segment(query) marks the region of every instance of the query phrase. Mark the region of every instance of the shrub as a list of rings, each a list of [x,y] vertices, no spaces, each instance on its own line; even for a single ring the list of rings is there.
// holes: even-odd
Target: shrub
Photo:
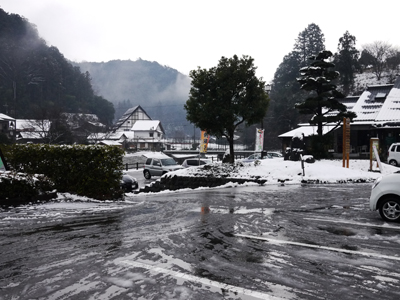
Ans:
[[[15,171],[30,174],[43,174],[49,178],[54,182],[55,188],[60,192],[68,192],[101,200],[112,199],[117,199],[122,197],[122,192],[120,188],[120,179],[122,175],[122,166],[123,150],[117,147],[111,146],[103,146],[97,145],[93,146],[75,145],[71,146],[65,145],[23,144],[15,144],[13,145],[2,146],[3,153],[9,166]]]
[[[24,202],[28,202],[40,198],[40,196],[47,194],[54,190],[54,183],[49,180],[46,176],[42,175],[34,175],[14,172],[10,171],[0,172],[0,204],[10,203],[11,200],[23,200]]]

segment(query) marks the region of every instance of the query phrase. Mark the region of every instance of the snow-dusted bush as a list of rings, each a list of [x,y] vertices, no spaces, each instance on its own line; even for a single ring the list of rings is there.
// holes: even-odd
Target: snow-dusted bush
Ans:
[[[4,172],[0,172],[0,205],[5,204],[13,204],[13,200],[17,204],[23,202],[27,202],[35,200],[40,198],[40,196],[47,194],[54,191],[54,183],[49,180],[46,176],[39,174],[34,175],[9,171]]]

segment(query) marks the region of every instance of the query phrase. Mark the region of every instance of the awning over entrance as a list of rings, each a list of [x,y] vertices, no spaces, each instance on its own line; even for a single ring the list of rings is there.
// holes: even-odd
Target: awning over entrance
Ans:
[[[306,137],[313,135],[317,135],[317,131],[318,127],[309,125],[310,126],[302,126],[295,129],[282,134],[277,137],[282,138],[291,138],[295,136],[299,136],[303,134]],[[323,126],[323,133],[324,135],[328,133],[334,129],[336,127],[333,125],[327,125]]]

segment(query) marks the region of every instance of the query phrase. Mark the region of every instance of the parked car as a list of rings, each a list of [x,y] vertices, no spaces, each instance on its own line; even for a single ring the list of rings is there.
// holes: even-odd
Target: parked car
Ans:
[[[269,154],[273,157],[283,157],[283,155],[281,153],[277,152],[267,152],[267,154]]]
[[[186,168],[190,167],[203,165],[212,163],[212,160],[208,159],[200,158],[192,158],[190,159],[186,159],[182,164],[183,167]]]
[[[137,189],[139,187],[137,179],[127,174],[123,174],[121,178],[120,185],[121,189],[125,190],[123,191],[126,192],[132,192]]]
[[[264,156],[265,157],[261,158],[261,153],[255,153],[251,155],[246,158],[241,160],[243,162],[252,162],[256,160],[265,159],[269,158],[272,159],[273,157],[272,155],[268,153],[264,154]]]
[[[143,172],[145,179],[149,179],[153,176],[161,176],[168,172],[178,170],[183,168],[181,165],[177,164],[175,160],[172,158],[168,158],[160,157],[154,158],[148,158],[145,163]]]
[[[379,213],[383,220],[388,221],[400,221],[400,170],[398,172],[378,178],[375,182],[372,188],[370,199],[370,209],[374,211],[379,209]]]
[[[400,166],[400,143],[393,143],[389,148],[388,153],[388,157],[387,162],[391,165],[396,166]]]

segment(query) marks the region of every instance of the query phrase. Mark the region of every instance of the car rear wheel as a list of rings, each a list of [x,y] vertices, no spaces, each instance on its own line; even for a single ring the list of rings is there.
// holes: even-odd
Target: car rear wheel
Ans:
[[[144,177],[147,179],[151,179],[151,175],[149,171],[147,170],[145,170],[144,173]]]
[[[389,164],[393,166],[397,166],[398,165],[396,160],[393,160],[393,159],[389,161]]]
[[[394,198],[386,198],[381,204],[379,208],[379,212],[382,218],[383,219],[387,221],[400,221],[400,199]]]

